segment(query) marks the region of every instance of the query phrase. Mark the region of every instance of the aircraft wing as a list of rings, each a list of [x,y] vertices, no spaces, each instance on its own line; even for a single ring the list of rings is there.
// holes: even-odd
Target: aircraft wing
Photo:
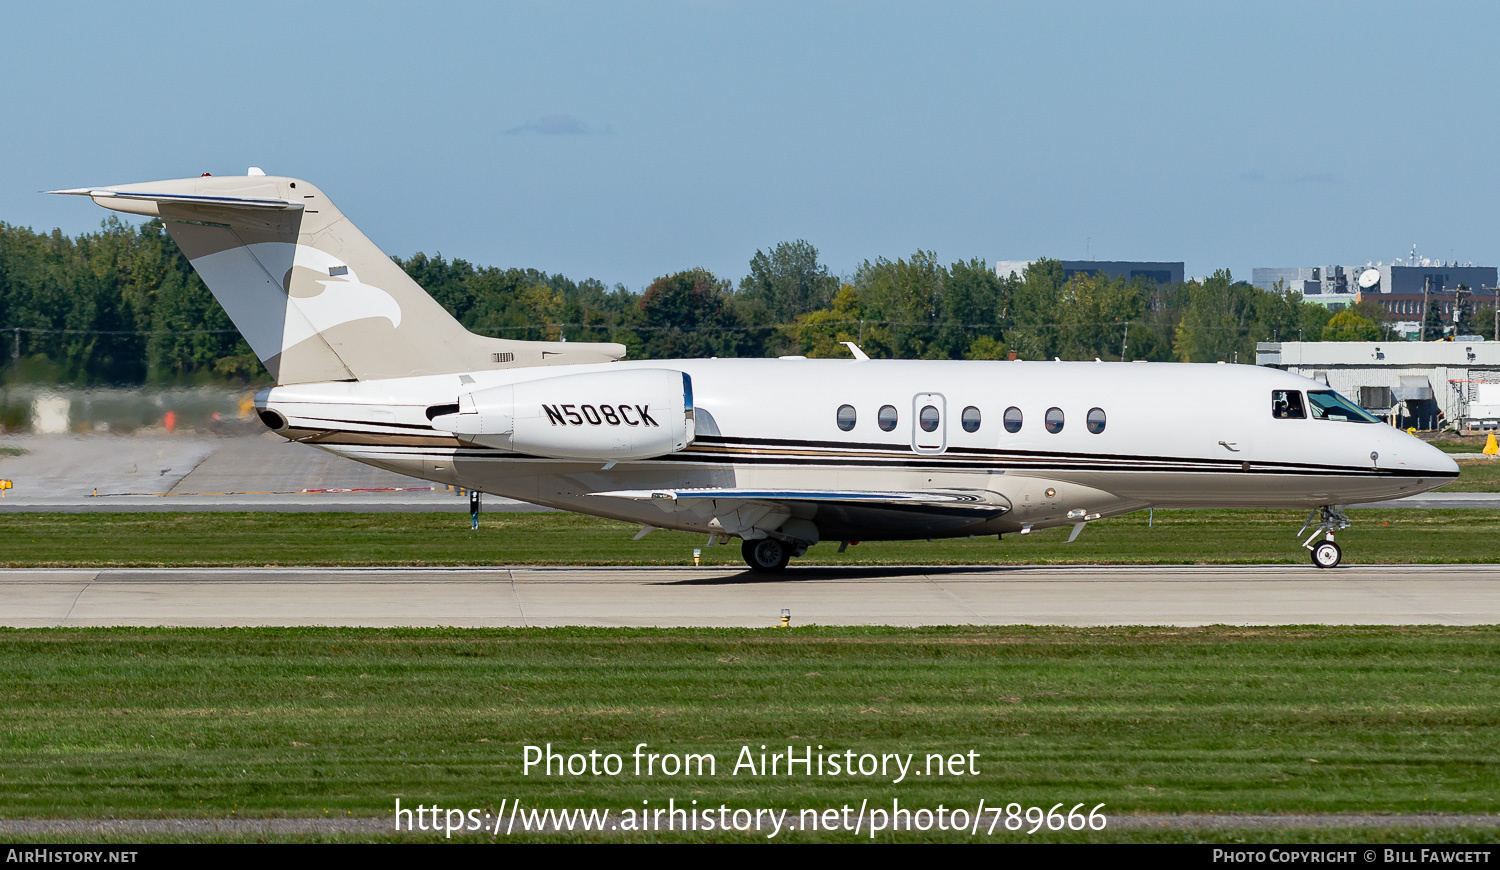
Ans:
[[[675,490],[626,490],[591,493],[596,496],[650,501],[666,509],[691,510],[708,501],[721,502],[754,502],[865,505],[882,505],[937,506],[974,509],[993,512],[1009,510],[1009,503],[996,493],[984,490],[887,491],[713,488],[694,488]]]
[[[669,514],[691,513],[699,520],[711,520],[726,532],[748,538],[763,537],[768,530],[797,534],[807,539],[848,537],[869,540],[926,534],[948,533],[956,529],[977,527],[1011,509],[1005,497],[988,490],[941,489],[904,491],[720,488],[601,491],[594,496],[650,502]]]

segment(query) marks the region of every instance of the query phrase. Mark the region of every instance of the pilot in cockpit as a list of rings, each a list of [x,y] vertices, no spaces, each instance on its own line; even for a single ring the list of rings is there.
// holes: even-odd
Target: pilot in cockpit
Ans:
[[[1288,390],[1274,390],[1273,395],[1273,417],[1279,419],[1304,419],[1305,415],[1300,392]]]

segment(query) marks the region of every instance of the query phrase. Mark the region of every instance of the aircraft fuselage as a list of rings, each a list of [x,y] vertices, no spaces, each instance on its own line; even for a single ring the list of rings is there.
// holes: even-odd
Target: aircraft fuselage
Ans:
[[[1328,416],[1280,417],[1272,396],[1328,390],[1323,384],[1279,371],[1249,366],[1087,362],[697,359],[638,361],[566,367],[566,374],[676,370],[691,379],[691,439],[685,449],[650,458],[618,461],[549,458],[462,440],[430,412],[496,386],[535,382],[537,418],[558,429],[660,425],[663,409],[619,389],[602,391],[591,401],[547,402],[547,382],[561,371],[538,368],[277,387],[260,394],[258,406],[285,419],[282,435],[400,473],[553,507],[657,526],[711,533],[729,531],[711,504],[690,511],[597,493],[654,490],[701,490],[980,493],[981,509],[926,504],[868,510],[850,503],[796,504],[791,514],[814,523],[820,539],[873,540],[1002,533],[1074,524],[1152,507],[1305,508],[1391,499],[1435,489],[1457,476],[1456,464],[1436,449],[1390,426]]]

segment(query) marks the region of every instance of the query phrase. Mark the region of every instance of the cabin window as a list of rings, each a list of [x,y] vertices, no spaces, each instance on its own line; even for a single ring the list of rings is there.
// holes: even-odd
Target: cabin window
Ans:
[[[936,407],[932,405],[925,405],[919,413],[919,425],[924,432],[933,432],[937,430],[939,423],[939,413]]]
[[[855,427],[857,420],[856,410],[852,405],[844,404],[838,408],[836,416],[836,421],[839,428],[844,431],[850,431]]]
[[[1093,434],[1099,434],[1104,431],[1106,424],[1106,413],[1100,408],[1096,407],[1089,410],[1086,416],[1086,427],[1089,432]]]
[[[896,407],[889,405],[884,405],[878,410],[877,421],[879,428],[883,431],[890,432],[896,428],[898,421],[898,413]]]
[[[1021,430],[1023,422],[1023,415],[1019,408],[1013,406],[1006,409],[1003,415],[1003,426],[1008,433],[1016,433]]]
[[[961,418],[961,426],[965,432],[973,433],[979,430],[981,423],[981,414],[978,408],[973,406],[968,406],[962,411]]]
[[[1331,391],[1308,391],[1308,398],[1313,418],[1318,419],[1364,423],[1379,423],[1379,420],[1364,410],[1335,392]]]
[[[1272,409],[1273,417],[1279,419],[1305,419],[1305,412],[1300,391],[1274,390],[1272,394]]]
[[[1049,433],[1056,434],[1062,431],[1064,427],[1064,415],[1061,409],[1056,407],[1052,407],[1047,410],[1044,416],[1044,427]]]

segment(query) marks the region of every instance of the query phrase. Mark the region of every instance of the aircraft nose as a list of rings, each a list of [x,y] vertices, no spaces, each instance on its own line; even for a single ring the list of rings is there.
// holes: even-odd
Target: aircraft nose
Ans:
[[[1459,467],[1452,457],[1428,443],[1400,432],[1402,437],[1393,452],[1403,466],[1409,469],[1427,473],[1438,478],[1447,478],[1456,477],[1459,473]]]
[[[1455,460],[1449,455],[1429,444],[1424,444],[1426,451],[1424,466],[1443,476],[1458,476],[1460,469]]]

